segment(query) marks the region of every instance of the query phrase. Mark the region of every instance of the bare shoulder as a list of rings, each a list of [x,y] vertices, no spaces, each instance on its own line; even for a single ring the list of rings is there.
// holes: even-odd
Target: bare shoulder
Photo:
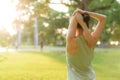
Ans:
[[[72,38],[74,39],[68,40],[70,39],[66,40],[66,48],[67,52],[71,54],[75,54],[77,51],[77,47],[78,41],[77,43],[77,38]]]
[[[97,42],[99,39],[99,37],[93,32],[91,33],[92,41],[92,48],[94,48],[96,46]]]

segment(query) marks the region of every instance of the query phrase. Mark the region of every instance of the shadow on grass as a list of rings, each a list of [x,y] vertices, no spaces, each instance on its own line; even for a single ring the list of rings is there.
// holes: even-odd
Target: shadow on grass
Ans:
[[[23,53],[27,54],[25,53],[32,54],[39,54],[50,58],[54,59],[59,62],[62,63],[66,63],[66,58],[65,51],[49,51],[45,50],[47,51],[21,51],[19,52]]]

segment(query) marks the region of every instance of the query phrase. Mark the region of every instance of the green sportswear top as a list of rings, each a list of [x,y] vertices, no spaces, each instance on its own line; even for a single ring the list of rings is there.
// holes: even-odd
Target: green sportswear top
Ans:
[[[76,54],[72,54],[67,52],[66,55],[67,62],[68,72],[68,80],[96,80],[94,72],[92,65],[92,62],[94,54],[94,49],[93,49],[89,47],[88,46],[85,41],[84,37],[82,36],[78,36],[80,37],[77,37],[78,44],[78,48]]]

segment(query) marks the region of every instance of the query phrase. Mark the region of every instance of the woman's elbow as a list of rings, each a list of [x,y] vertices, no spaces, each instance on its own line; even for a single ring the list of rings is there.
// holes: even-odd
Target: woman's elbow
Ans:
[[[106,20],[106,16],[104,14],[101,18],[101,20],[105,22]]]
[[[100,23],[105,23],[106,21],[106,16],[102,16],[99,20]]]

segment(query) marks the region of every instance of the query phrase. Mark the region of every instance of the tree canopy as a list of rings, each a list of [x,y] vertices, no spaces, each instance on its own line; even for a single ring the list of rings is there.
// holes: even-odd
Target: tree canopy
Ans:
[[[20,13],[19,17],[22,19],[18,19],[18,21],[22,21],[22,24],[24,24],[24,39],[26,39],[27,35],[32,36],[30,37],[31,39],[33,38],[33,34],[34,18],[36,18],[37,16],[38,22],[38,26],[39,38],[44,38],[46,44],[53,43],[51,44],[56,44],[57,41],[62,41],[63,46],[65,43],[65,34],[63,33],[64,29],[67,29],[69,21],[69,18],[73,11],[77,8],[81,8],[81,9],[95,12],[99,13],[104,14],[107,16],[107,19],[104,31],[102,36],[100,40],[103,42],[107,42],[111,40],[119,40],[120,42],[120,36],[119,38],[120,32],[119,33],[120,27],[120,22],[119,24],[120,19],[120,15],[119,17],[120,11],[120,3],[119,3],[115,0],[70,0],[66,2],[63,0],[61,0],[57,3],[51,2],[51,0],[19,0],[19,3],[17,5],[17,9]],[[69,11],[67,13],[56,11],[50,8],[49,5],[50,4],[60,4],[64,5],[69,8]],[[25,20],[25,16],[29,17],[27,18],[29,19]],[[95,23],[94,19],[92,22],[94,21]],[[99,2],[99,6],[98,4]],[[29,32],[26,32],[27,31]]]

